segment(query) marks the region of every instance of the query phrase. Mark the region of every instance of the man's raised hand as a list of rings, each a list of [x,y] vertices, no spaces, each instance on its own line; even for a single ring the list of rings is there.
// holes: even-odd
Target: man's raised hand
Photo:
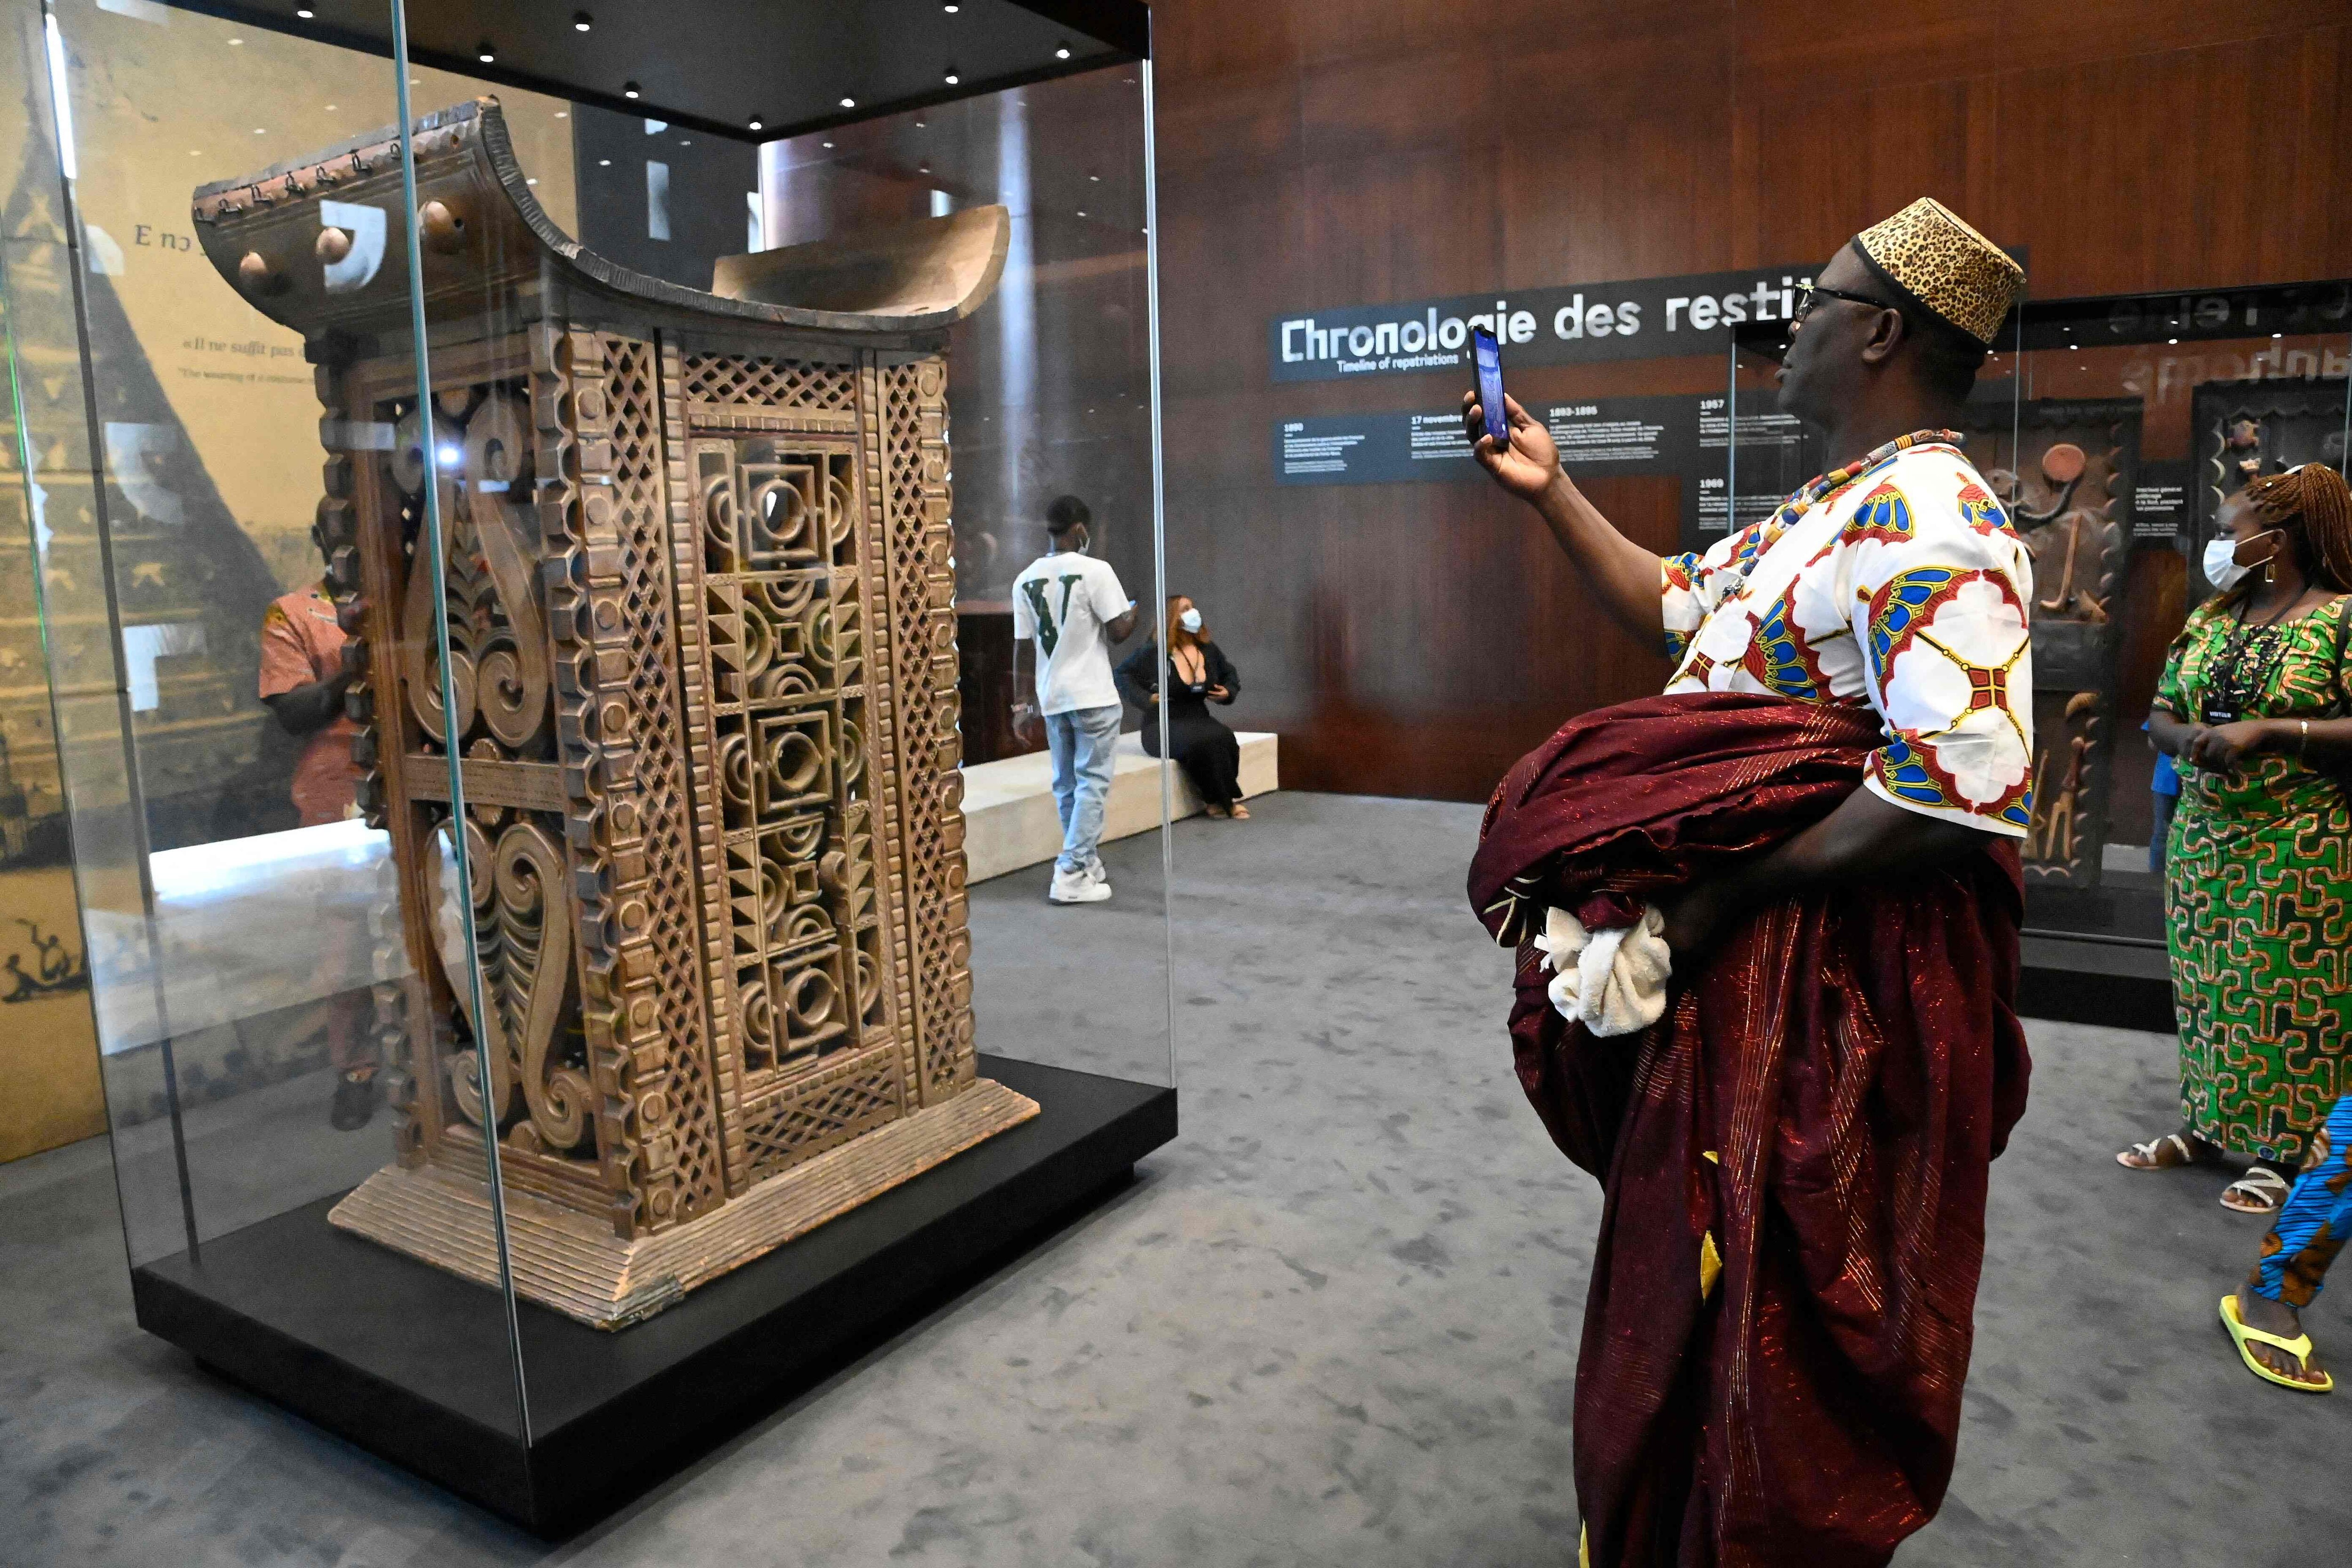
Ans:
[[[1465,435],[1473,443],[1473,457],[1509,492],[1531,503],[1543,494],[1561,472],[1556,447],[1544,427],[1530,418],[1516,399],[1505,395],[1505,409],[1510,438],[1507,445],[1499,445],[1485,430],[1484,416],[1475,391],[1469,391],[1463,397]]]

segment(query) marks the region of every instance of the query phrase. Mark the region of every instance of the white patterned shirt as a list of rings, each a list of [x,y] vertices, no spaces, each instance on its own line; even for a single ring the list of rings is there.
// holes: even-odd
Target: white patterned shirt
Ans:
[[[1950,432],[1921,432],[1811,482],[1768,518],[1698,553],[1667,556],[1663,564],[1663,607],[1669,655],[1679,662],[1668,693],[1710,690],[1772,693],[1796,700],[1872,706],[1881,718],[1887,742],[1869,760],[1864,784],[1899,807],[2021,838],[2032,820],[2031,556]]]

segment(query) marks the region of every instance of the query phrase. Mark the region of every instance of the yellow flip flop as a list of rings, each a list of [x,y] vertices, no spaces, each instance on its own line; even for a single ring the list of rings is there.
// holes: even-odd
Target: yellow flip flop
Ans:
[[[2314,1347],[2307,1333],[2290,1340],[2246,1326],[2239,1316],[2235,1293],[2221,1298],[2220,1318],[2248,1370],[2265,1382],[2294,1391],[2314,1394],[2331,1393],[2335,1385],[2332,1374],[2322,1373],[2324,1382],[2314,1384],[2289,1377],[2264,1366],[2247,1348],[2249,1340],[2295,1356],[2303,1366],[2308,1369]]]

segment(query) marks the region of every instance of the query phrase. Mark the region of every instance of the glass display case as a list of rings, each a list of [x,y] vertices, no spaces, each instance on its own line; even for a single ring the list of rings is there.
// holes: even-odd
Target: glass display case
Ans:
[[[1063,493],[1092,508],[1094,548],[1156,625],[1160,580],[1146,47],[1139,5],[1084,34],[1009,4],[914,26],[890,6],[769,18],[770,36],[685,42],[636,17],[473,44],[468,18],[428,7],[208,15],[140,0],[61,0],[12,10],[8,68],[23,100],[5,258],[15,463],[38,614],[17,659],[45,671],[60,783],[44,803],[70,837],[139,1321],[320,1424],[542,1531],[608,1509],[686,1451],[852,1356],[1107,1190],[1175,1131],[1163,841],[1174,788],[1129,719],[1107,777],[1106,902],[1065,910],[1045,897],[1063,840],[1053,767],[1017,725],[1009,588]],[[785,83],[688,60],[728,51],[845,62]]]

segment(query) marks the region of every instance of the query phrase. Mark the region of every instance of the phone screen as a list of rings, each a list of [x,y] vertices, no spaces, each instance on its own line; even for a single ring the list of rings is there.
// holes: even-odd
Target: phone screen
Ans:
[[[1509,439],[1497,339],[1492,332],[1482,327],[1473,329],[1473,345],[1478,399],[1482,408],[1486,431],[1500,445],[1507,447]]]

